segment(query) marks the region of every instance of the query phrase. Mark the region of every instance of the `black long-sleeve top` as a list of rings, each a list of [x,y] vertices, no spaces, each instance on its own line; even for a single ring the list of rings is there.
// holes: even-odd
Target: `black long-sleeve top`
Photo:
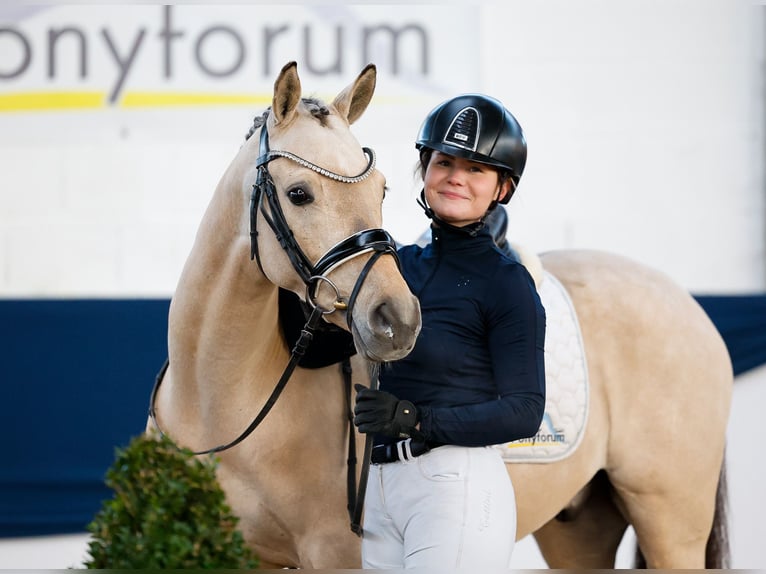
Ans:
[[[544,350],[545,313],[532,279],[525,267],[498,250],[488,230],[483,229],[474,237],[460,231],[433,227],[431,244],[423,248],[413,245],[402,247],[399,252],[403,275],[420,302],[422,317],[422,328],[413,351],[401,360],[384,365],[380,373],[380,388],[415,404],[421,414],[420,429],[430,443],[468,446],[482,446],[501,443],[531,436],[537,432],[544,412],[545,400]]]

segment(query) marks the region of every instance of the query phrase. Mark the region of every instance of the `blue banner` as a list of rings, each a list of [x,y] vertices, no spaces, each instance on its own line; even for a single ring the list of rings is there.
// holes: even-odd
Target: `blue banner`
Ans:
[[[5,457],[0,469],[0,536],[6,537],[83,532],[104,501],[112,495],[102,481],[114,460],[115,448],[124,446],[145,429],[149,397],[156,376],[167,355],[167,325],[169,300],[29,300],[0,300],[0,377],[2,393],[0,412],[5,429],[0,438],[0,450]],[[731,356],[736,375],[766,363],[766,295],[718,296],[696,297],[723,335]]]

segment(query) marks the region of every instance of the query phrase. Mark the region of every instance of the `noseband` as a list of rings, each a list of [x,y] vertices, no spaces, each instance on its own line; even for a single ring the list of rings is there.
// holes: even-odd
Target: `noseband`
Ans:
[[[259,155],[256,165],[258,171],[250,201],[251,260],[255,258],[261,271],[265,275],[259,254],[258,246],[257,215],[261,213],[287,255],[293,267],[306,285],[306,303],[316,308],[316,291],[320,284],[325,283],[335,291],[336,299],[332,309],[323,310],[324,315],[337,310],[345,310],[348,328],[352,327],[352,313],[359,291],[375,261],[385,253],[391,254],[399,265],[395,242],[389,233],[379,228],[362,230],[344,239],[328,250],[316,263],[312,264],[301,248],[287,222],[280,204],[276,187],[268,170],[268,163],[279,157],[286,158],[333,180],[349,184],[358,183],[368,178],[375,168],[375,154],[370,148],[362,148],[368,158],[368,165],[363,172],[355,176],[344,176],[323,168],[288,151],[270,150],[267,130],[265,122],[261,129],[259,145]],[[365,265],[348,297],[343,297],[336,286],[327,276],[333,269],[354,258],[370,252],[373,254]]]

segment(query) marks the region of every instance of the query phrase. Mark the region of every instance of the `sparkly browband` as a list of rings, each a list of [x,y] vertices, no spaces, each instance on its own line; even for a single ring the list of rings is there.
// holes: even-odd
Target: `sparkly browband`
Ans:
[[[338,174],[312,163],[288,151],[276,150],[269,150],[266,155],[268,161],[276,157],[283,157],[291,160],[324,176],[339,182],[350,184],[357,183],[367,179],[374,169],[376,162],[376,158],[375,153],[372,149],[364,147],[363,150],[365,154],[369,159],[368,165],[364,171],[358,175],[350,177]],[[261,163],[261,158],[258,162]]]

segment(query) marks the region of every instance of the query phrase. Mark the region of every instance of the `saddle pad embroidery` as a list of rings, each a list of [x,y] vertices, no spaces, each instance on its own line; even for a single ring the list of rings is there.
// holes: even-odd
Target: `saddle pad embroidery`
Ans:
[[[583,437],[588,414],[589,397],[587,368],[580,328],[571,299],[561,283],[547,271],[538,291],[546,313],[545,365],[546,375],[546,398],[545,415],[536,436],[494,446],[500,449],[505,462],[545,463],[561,460],[575,451]]]

